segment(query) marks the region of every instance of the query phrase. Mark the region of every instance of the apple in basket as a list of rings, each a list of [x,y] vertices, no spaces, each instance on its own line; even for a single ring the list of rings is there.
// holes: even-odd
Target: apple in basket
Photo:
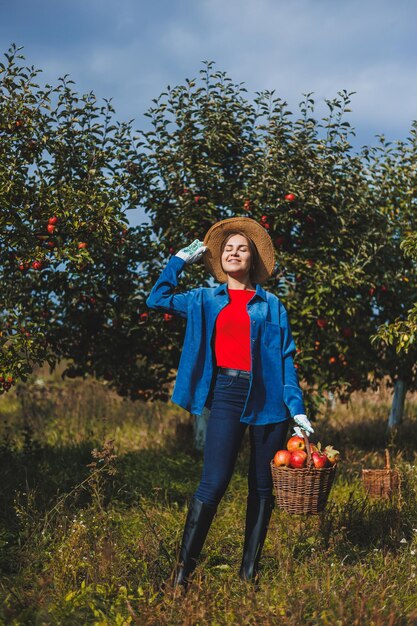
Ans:
[[[303,438],[297,435],[294,435],[288,440],[287,445],[287,449],[291,452],[293,452],[297,450],[305,450],[305,442]]]
[[[324,454],[318,451],[314,451],[312,454],[312,458],[313,464],[316,469],[321,469],[326,467],[328,463],[328,457]]]
[[[280,467],[285,467],[289,466],[291,457],[291,452],[287,450],[278,450],[275,454],[273,460],[275,466]]]
[[[330,465],[333,466],[340,460],[340,453],[338,450],[334,449],[332,445],[329,445],[325,447],[324,452],[328,460]]]
[[[291,453],[290,462],[290,467],[293,468],[301,468],[305,467],[307,460],[307,454],[304,450],[298,449]]]

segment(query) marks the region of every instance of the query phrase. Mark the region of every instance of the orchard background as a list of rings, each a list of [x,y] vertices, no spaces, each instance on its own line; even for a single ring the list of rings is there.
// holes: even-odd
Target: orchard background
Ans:
[[[42,85],[40,70],[28,66],[16,46],[11,46],[0,65],[0,401],[4,502],[0,542],[5,623],[47,623],[48,610],[57,623],[175,623],[175,609],[187,624],[209,620],[250,623],[274,619],[273,604],[284,624],[307,623],[408,623],[417,616],[411,586],[416,499],[414,418],[417,375],[417,244],[416,231],[417,123],[412,121],[408,138],[389,145],[381,135],[376,144],[355,152],[350,143],[354,130],[348,121],[352,94],[343,91],[327,101],[327,115],[317,119],[312,94],[306,94],[295,113],[272,91],[252,95],[211,63],[204,63],[198,78],[168,89],[152,102],[147,129],[135,130],[132,122],[119,121],[110,101],[98,102],[93,93],[79,95],[68,76],[54,85]],[[220,615],[215,605],[233,579],[219,548],[211,553],[207,574],[214,587],[208,610],[159,595],[171,568],[186,498],[198,476],[200,459],[189,438],[189,418],[168,402],[185,330],[182,320],[146,309],[145,299],[169,256],[198,236],[201,240],[213,221],[233,216],[247,216],[259,221],[270,234],[277,251],[277,268],[265,287],[280,296],[288,310],[298,349],[296,363],[317,436],[332,437],[346,459],[327,518],[300,521],[294,544],[291,520],[279,516],[270,548],[270,570],[278,596],[267,586],[259,597],[249,594],[247,622],[233,594]],[[395,503],[371,503],[360,493],[359,463],[380,465],[386,445],[403,471],[409,499]],[[229,507],[218,529],[218,545],[240,511],[244,482],[241,469],[229,494]],[[187,268],[183,286],[212,284],[201,263]],[[350,589],[365,561],[363,580],[370,602],[355,589],[353,600],[337,604],[342,590]],[[325,587],[316,584],[330,560],[341,570],[336,582],[327,570]],[[139,208],[144,220],[137,226],[130,224],[128,211]],[[284,591],[297,588],[294,611],[289,610]],[[238,551],[234,534],[225,550],[233,562]],[[278,559],[284,573],[280,582],[273,559]],[[310,568],[305,583],[297,585],[308,563]],[[374,607],[377,597],[386,599],[379,613]],[[378,518],[383,535],[374,530]],[[372,588],[374,578],[386,582]]]
[[[67,359],[66,376],[92,376],[110,382],[118,392],[134,399],[167,399],[179,355],[184,323],[146,310],[145,298],[169,256],[195,237],[202,238],[213,221],[243,214],[262,222],[276,246],[278,266],[266,287],[282,297],[289,312],[298,349],[297,364],[313,418],[327,390],[345,402],[353,390],[375,388],[387,376],[401,397],[389,425],[400,422],[406,389],[416,388],[415,287],[416,124],[407,139],[391,146],[381,137],[377,146],[354,153],[348,139],[354,132],[348,121],[350,94],[343,92],[327,102],[328,116],[316,120],[312,95],[306,94],[296,115],[271,91],[248,97],[244,88],[206,62],[198,78],[160,94],[149,111],[150,130],[133,131],[131,123],[118,122],[110,102],[99,104],[93,94],[78,95],[67,76],[55,86],[38,86],[39,71],[26,65],[15,47],[10,48],[1,67],[0,149],[1,251],[1,392],[7,391],[16,380],[25,380],[35,365]],[[187,271],[186,286],[209,283],[201,265]],[[128,210],[141,206],[144,218],[141,226],[129,226]]]

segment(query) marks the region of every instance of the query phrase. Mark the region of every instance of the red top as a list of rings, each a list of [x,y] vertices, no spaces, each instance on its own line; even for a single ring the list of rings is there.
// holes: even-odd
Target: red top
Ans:
[[[256,291],[232,289],[228,289],[230,303],[222,309],[217,318],[215,328],[214,345],[216,361],[217,366],[249,371],[251,370],[250,337],[250,320],[246,306],[249,301],[254,295]]]

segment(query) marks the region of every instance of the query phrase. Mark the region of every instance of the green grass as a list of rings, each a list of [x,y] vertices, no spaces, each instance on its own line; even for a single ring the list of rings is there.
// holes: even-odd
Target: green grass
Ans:
[[[0,545],[0,621],[8,625],[33,624],[56,625],[192,624],[377,625],[417,624],[417,398],[408,401],[404,424],[395,434],[387,435],[386,422],[390,398],[388,391],[355,396],[350,406],[339,406],[316,423],[316,439],[341,449],[343,459],[325,513],[319,516],[291,516],[275,508],[264,550],[259,587],[240,581],[237,575],[240,563],[245,509],[248,442],[244,442],[235,473],[212,526],[194,580],[187,594],[173,590],[170,582],[189,499],[198,482],[202,460],[193,449],[190,417],[173,406],[135,404],[121,399],[93,381],[66,381],[45,378],[43,384],[30,384],[0,398],[0,464],[1,468]],[[402,497],[393,501],[369,500],[362,491],[361,467],[383,467],[386,446],[402,477]]]

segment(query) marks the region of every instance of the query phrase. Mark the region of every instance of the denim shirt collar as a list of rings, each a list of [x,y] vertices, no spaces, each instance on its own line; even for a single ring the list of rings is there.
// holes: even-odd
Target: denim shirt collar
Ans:
[[[216,296],[219,295],[226,295],[228,294],[227,287],[227,283],[223,283],[216,287],[214,293]],[[267,298],[265,290],[258,284],[255,285],[256,291],[255,295],[262,299],[262,300],[267,301]]]

